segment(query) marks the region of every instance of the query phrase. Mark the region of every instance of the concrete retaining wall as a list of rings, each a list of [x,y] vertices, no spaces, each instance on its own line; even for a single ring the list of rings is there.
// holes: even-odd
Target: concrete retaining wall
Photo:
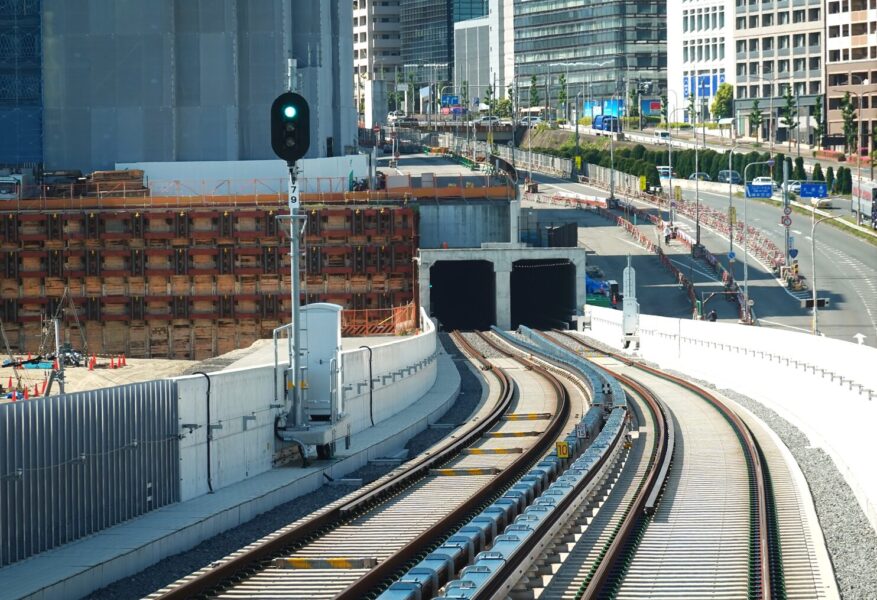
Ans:
[[[442,248],[445,244],[450,248],[478,248],[482,242],[510,242],[509,219],[509,202],[481,202],[449,203],[445,200],[440,204],[431,205],[421,201],[419,208],[420,214],[419,228],[421,248]]]
[[[271,469],[275,449],[274,420],[289,410],[283,388],[283,372],[287,363],[282,363],[275,376],[273,364],[210,373],[210,483],[215,490]],[[371,403],[368,382],[368,352],[364,350],[345,351],[341,353],[342,387],[345,411],[352,416],[350,432],[345,426],[335,434],[338,440],[372,426],[370,411],[377,424],[416,402],[432,387],[437,375],[437,338],[434,324],[421,309],[421,333],[374,347],[372,357],[374,387]],[[177,378],[180,442],[180,497],[186,500],[209,492],[207,449],[207,380],[202,374]],[[275,402],[275,385],[279,400]]]
[[[672,369],[712,383],[721,388],[733,389],[764,404],[801,430],[814,446],[822,448],[830,455],[850,486],[873,528],[877,531],[877,479],[874,475],[873,458],[877,453],[877,443],[873,434],[873,424],[877,419],[877,348],[795,332],[738,325],[640,315],[641,356],[665,369]],[[622,312],[599,307],[589,307],[593,326],[586,334],[616,348],[620,348]]]

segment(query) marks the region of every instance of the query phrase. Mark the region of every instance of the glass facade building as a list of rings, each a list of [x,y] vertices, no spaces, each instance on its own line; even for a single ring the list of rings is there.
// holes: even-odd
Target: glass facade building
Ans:
[[[635,89],[637,81],[652,81],[652,97],[662,93],[666,82],[667,53],[666,48],[666,2],[656,0],[514,0],[514,42],[516,85],[522,106],[529,106],[531,77],[535,75],[541,105],[545,104],[547,94],[550,107],[561,109],[557,101],[560,88],[559,76],[564,73],[567,83],[568,104],[572,104],[578,94],[594,103],[617,96],[625,98],[627,89]]]
[[[42,162],[42,75],[41,0],[0,0],[0,165],[13,167],[20,166],[34,166]]]
[[[454,54],[454,22],[487,16],[488,4],[487,0],[400,0],[400,23],[401,54],[405,80],[409,81],[409,76],[413,76],[415,84],[426,84],[436,81],[452,81]],[[421,65],[432,65],[427,67]]]

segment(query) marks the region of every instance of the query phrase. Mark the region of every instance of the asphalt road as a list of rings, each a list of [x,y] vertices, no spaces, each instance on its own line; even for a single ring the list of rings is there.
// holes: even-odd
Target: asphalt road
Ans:
[[[819,329],[823,335],[854,342],[857,334],[865,335],[864,344],[877,347],[877,250],[875,246],[824,223],[817,228],[817,281],[818,297],[829,299],[829,306],[819,311]],[[809,332],[812,326],[812,311],[802,307],[802,298],[811,296],[812,291],[793,293],[781,285],[770,269],[750,256],[748,271],[749,297],[754,301],[753,312],[761,326],[783,328]],[[784,245],[784,229],[778,222],[782,212],[778,206],[750,200],[747,205],[747,216],[751,224],[764,232],[781,249]],[[802,274],[811,282],[813,262],[811,250],[810,223],[803,215],[794,214],[791,232],[794,239],[793,246],[799,249],[798,260]],[[677,254],[673,256],[678,267],[691,274],[701,298],[705,299],[717,287],[707,285],[710,273],[702,262],[692,261],[690,257]],[[533,175],[545,192],[556,188],[607,198],[608,192],[544,175]],[[701,242],[727,266],[729,245],[728,238],[701,227]],[[728,195],[701,192],[701,202],[718,210],[727,210]],[[735,243],[734,276],[740,283],[744,281],[743,252]],[[721,319],[732,318],[714,296],[707,304],[707,309],[716,308]],[[695,222],[683,216],[677,220],[679,228],[694,234]],[[651,314],[664,314],[659,307],[641,299],[641,310]],[[734,197],[739,219],[743,216],[742,198]],[[694,198],[694,192],[685,192],[685,198]]]

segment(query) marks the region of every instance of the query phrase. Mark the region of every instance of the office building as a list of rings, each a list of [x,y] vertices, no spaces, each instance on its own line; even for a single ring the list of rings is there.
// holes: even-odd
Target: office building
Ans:
[[[733,51],[733,26],[734,0],[685,0],[680,2],[669,2],[667,8],[668,120],[675,122],[688,122],[690,118],[688,108],[690,95],[695,95],[700,116],[699,120],[710,118],[710,108],[719,85],[723,83],[734,84],[735,58]]]
[[[490,78],[492,82],[495,78],[500,89],[504,90],[513,85],[515,74],[514,49],[514,0],[490,0],[488,9],[489,29],[490,63]]]
[[[454,24],[454,50],[455,54],[454,67],[453,92],[462,98],[469,98],[469,110],[477,111],[478,107],[475,103],[476,98],[483,102],[489,85],[499,86],[491,77],[490,66],[489,23],[487,17],[462,21]],[[505,95],[503,88],[494,91],[494,97],[501,97]]]
[[[158,0],[151,2],[124,2],[44,0],[40,3],[12,2],[13,6],[38,7],[41,53],[42,161],[46,169],[78,169],[85,172],[113,168],[116,163],[150,161],[244,160],[273,158],[269,140],[268,111],[273,98],[287,88],[287,56],[296,58],[298,66],[297,89],[311,102],[311,157],[338,155],[355,148],[355,108],[353,104],[351,12],[346,2],[343,11],[335,0],[262,0],[256,3],[221,0],[205,3]],[[0,17],[5,34],[9,21],[5,12]]]
[[[405,81],[414,83],[417,88],[439,85],[453,81],[454,44],[454,23],[487,15],[487,0],[400,0],[400,25],[402,61]]]
[[[354,94],[362,126],[370,128],[379,123],[386,123],[389,97],[395,90],[395,81],[397,76],[401,77],[400,0],[353,0],[353,49],[354,71]]]
[[[874,132],[877,127],[877,0],[829,0],[827,4],[826,25],[827,35],[826,48],[827,102],[827,129],[829,146],[836,149],[843,149],[843,122],[841,114],[841,104],[847,90],[851,92],[851,100],[856,109],[858,137],[854,147],[875,149]]]
[[[547,102],[552,109],[569,111],[569,106],[578,94],[593,101],[617,101],[610,105],[624,111],[623,101],[639,82],[652,81],[654,94],[660,93],[666,81],[667,57],[667,25],[666,2],[655,0],[642,0],[634,4],[623,0],[588,1],[561,8],[555,0],[514,0],[514,54],[517,92],[522,106],[529,106],[531,77],[536,76],[541,105]],[[559,77],[562,72],[567,80],[567,107],[558,106]]]
[[[42,68],[40,0],[4,2],[0,11],[0,166],[16,167],[21,166],[34,166],[42,161]]]
[[[735,85],[735,108],[738,131],[767,140],[771,144],[788,140],[790,134],[797,145],[799,136],[802,144],[810,143],[814,122],[809,117],[818,97],[824,94],[823,0],[783,0],[767,3],[750,0],[736,0],[734,22],[734,55],[736,59]],[[793,127],[790,132],[781,117],[786,89],[790,85],[800,113],[800,127]],[[756,98],[764,118],[759,132],[754,131],[749,120]]]

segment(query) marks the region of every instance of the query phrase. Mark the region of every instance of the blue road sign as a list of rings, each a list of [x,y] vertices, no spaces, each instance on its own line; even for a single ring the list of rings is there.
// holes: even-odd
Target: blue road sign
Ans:
[[[459,105],[459,96],[447,94],[442,94],[441,100],[442,106]]]
[[[728,255],[728,259],[730,260],[734,260],[736,255],[735,254],[734,252],[729,252]]]
[[[824,182],[802,182],[800,190],[800,198],[827,198],[827,184]]]
[[[746,186],[746,198],[771,198],[773,193],[773,185],[758,185],[747,183]]]
[[[789,254],[792,259],[796,258],[798,254],[798,249],[792,248],[789,249]]]

